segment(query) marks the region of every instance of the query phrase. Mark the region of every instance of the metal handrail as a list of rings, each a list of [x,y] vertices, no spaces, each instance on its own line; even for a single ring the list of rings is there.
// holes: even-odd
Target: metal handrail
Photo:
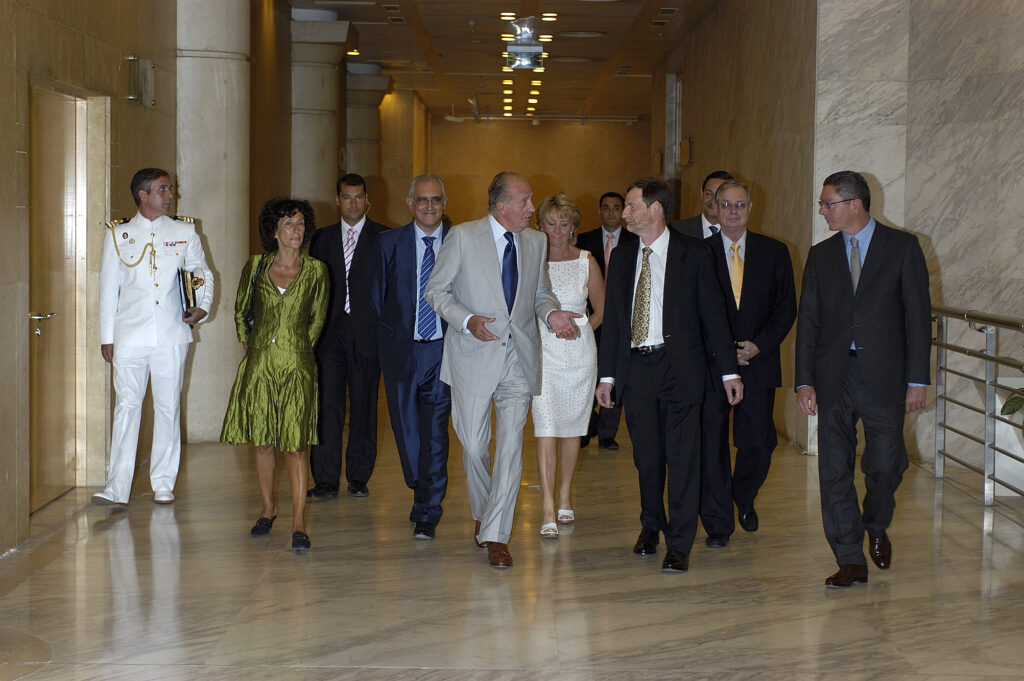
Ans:
[[[947,458],[982,475],[984,480],[984,505],[994,505],[996,483],[1022,496],[1024,492],[1014,484],[998,477],[996,453],[1021,463],[1022,458],[1000,446],[996,439],[996,424],[1000,423],[1022,430],[1021,424],[996,413],[997,391],[1013,392],[1014,388],[996,381],[996,365],[1003,366],[1024,372],[1024,363],[1014,358],[996,355],[996,329],[1004,329],[1024,334],[1024,319],[942,306],[933,306],[932,311],[937,330],[932,344],[936,347],[935,477],[944,478],[944,463]],[[955,376],[984,385],[985,401],[983,409],[946,396],[948,376]],[[964,408],[971,412],[984,414],[985,437],[976,436],[947,422],[947,403]],[[984,445],[984,465],[979,467],[950,454],[946,448],[947,433]],[[947,323],[950,319],[968,323],[970,328],[985,335],[985,350],[947,343]],[[948,368],[946,355],[950,352],[984,361],[984,378]]]

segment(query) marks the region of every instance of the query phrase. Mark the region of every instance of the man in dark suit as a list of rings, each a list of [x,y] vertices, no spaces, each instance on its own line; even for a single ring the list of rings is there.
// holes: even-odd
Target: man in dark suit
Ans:
[[[702,213],[692,217],[673,221],[670,227],[680,233],[690,237],[703,240],[718,233],[719,225],[715,200],[716,193],[720,185],[727,180],[732,180],[733,176],[726,171],[718,170],[707,175],[701,187],[701,193]]]
[[[647,177],[630,186],[623,215],[628,229],[639,237],[639,242],[615,248],[608,267],[603,338],[598,362],[600,381],[595,394],[601,406],[612,407],[616,401],[623,404],[639,479],[642,530],[632,551],[641,555],[655,554],[659,532],[664,532],[668,549],[661,568],[667,572],[686,572],[697,525],[701,464],[700,414],[706,391],[724,390],[731,405],[739,402],[743,395],[723,293],[715,277],[713,252],[708,245],[667,230],[665,216],[671,210],[672,194],[666,182]],[[666,479],[668,487],[668,515],[664,503]]]
[[[818,203],[820,213],[836,235],[811,247],[802,281],[796,352],[796,379],[798,408],[807,415],[818,413],[819,479],[824,530],[840,569],[825,580],[828,587],[840,588],[867,581],[868,573],[863,548],[865,528],[868,535],[868,552],[877,567],[884,570],[891,565],[891,543],[887,535],[895,504],[893,497],[908,463],[903,434],[904,414],[924,408],[929,374],[931,328],[928,272],[922,251],[915,235],[880,224],[870,214],[870,190],[861,174],[843,170],[825,179]],[[854,483],[857,419],[862,421],[866,443],[861,462],[866,488],[862,512]]]
[[[607,263],[612,251],[619,245],[638,241],[636,235],[622,228],[622,214],[625,202],[623,197],[615,192],[607,192],[601,196],[599,203],[602,220],[602,227],[579,234],[577,246],[590,252],[598,264],[603,277],[606,275]],[[617,405],[611,408],[599,407],[599,414],[596,418],[592,415],[587,437],[581,438],[581,447],[586,446],[591,438],[596,434],[600,449],[617,450],[619,446],[615,439],[621,416],[621,406]],[[600,345],[601,327],[594,331],[596,343]]]
[[[412,222],[381,234],[371,282],[370,302],[378,319],[379,358],[384,380],[391,423],[407,486],[415,492],[409,520],[414,523],[413,537],[422,540],[433,540],[447,488],[447,464],[449,449],[448,422],[451,410],[450,388],[439,379],[443,347],[443,332],[446,325],[426,302],[423,295],[442,241],[448,230],[441,226],[447,199],[441,178],[434,175],[420,175],[413,180],[406,202],[415,217]]]
[[[727,546],[734,524],[733,503],[737,508],[740,524],[748,533],[758,530],[758,517],[754,508],[754,500],[767,475],[777,438],[773,417],[775,391],[781,384],[780,345],[792,326],[796,316],[796,300],[792,265],[788,249],[782,242],[747,230],[752,204],[748,186],[734,180],[727,180],[717,189],[716,204],[721,231],[705,240],[714,251],[717,275],[724,294],[744,391],[744,400],[733,407],[721,394],[713,395],[705,402],[703,412],[703,462],[700,518],[708,536],[706,542],[711,549]],[[731,465],[729,438],[730,411],[733,417],[733,440],[737,449],[734,470]]]
[[[358,174],[346,174],[338,180],[336,201],[341,213],[341,221],[318,230],[311,240],[310,255],[324,262],[330,273],[331,298],[326,325],[317,348],[317,356],[320,388],[319,443],[311,448],[310,465],[315,485],[306,495],[315,500],[326,500],[337,496],[340,484],[343,434],[346,414],[346,390],[350,406],[348,443],[345,452],[345,471],[349,495],[360,497],[368,496],[367,484],[376,460],[377,411],[380,371],[377,355],[377,321],[369,302],[370,269],[376,255],[379,235],[389,229],[366,218],[368,207],[365,180]]]

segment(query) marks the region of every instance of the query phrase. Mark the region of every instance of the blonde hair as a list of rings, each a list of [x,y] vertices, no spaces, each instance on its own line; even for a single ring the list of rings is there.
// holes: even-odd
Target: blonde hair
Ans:
[[[553,196],[545,198],[540,204],[537,210],[537,225],[539,231],[544,232],[543,221],[552,215],[568,220],[572,226],[569,237],[569,243],[574,245],[576,241],[576,231],[581,221],[581,214],[577,205],[564,192],[559,192]]]

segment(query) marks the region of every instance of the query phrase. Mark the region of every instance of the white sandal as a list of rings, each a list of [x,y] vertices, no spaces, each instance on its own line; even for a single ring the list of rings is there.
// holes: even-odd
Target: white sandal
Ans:
[[[559,523],[566,524],[573,523],[575,519],[574,511],[571,509],[558,509],[557,514],[557,522]]]
[[[540,531],[540,535],[544,538],[557,538],[559,534],[559,531],[556,523],[546,523],[541,526]]]

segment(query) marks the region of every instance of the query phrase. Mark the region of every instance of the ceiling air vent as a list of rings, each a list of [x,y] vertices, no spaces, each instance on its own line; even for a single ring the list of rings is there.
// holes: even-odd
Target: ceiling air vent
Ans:
[[[388,16],[387,18],[390,23],[395,24],[404,24],[406,19],[402,16]]]

